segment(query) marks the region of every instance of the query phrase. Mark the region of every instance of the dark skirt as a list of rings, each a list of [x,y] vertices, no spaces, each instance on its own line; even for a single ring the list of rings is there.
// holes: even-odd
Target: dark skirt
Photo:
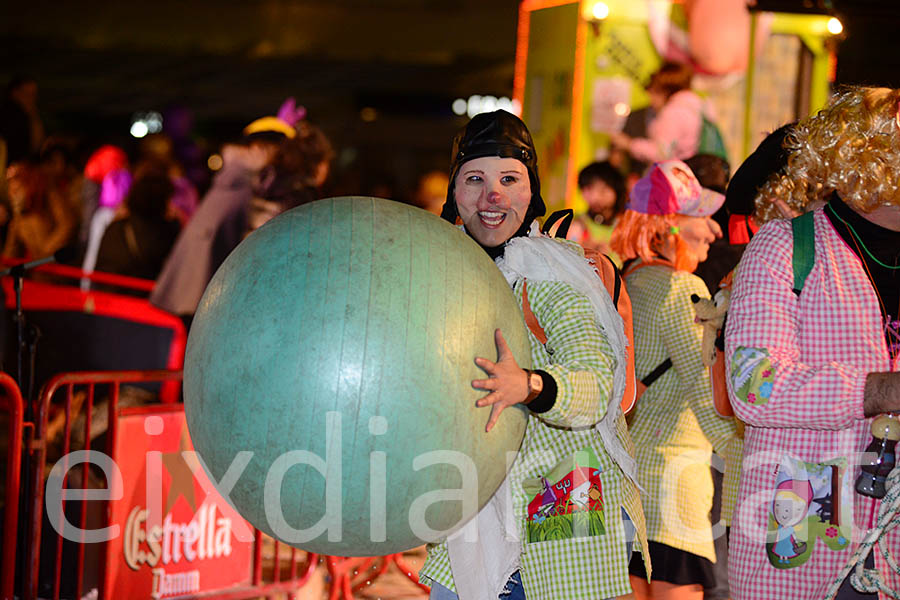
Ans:
[[[715,579],[714,564],[706,558],[653,541],[648,541],[648,548],[652,566],[652,579],[679,585],[699,584],[706,589],[715,586]],[[646,570],[641,554],[635,551],[629,565],[629,574],[646,579]]]

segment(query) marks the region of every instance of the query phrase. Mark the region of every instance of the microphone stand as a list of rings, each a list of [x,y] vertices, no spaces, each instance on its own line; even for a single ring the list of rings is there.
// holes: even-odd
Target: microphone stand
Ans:
[[[25,348],[25,316],[22,307],[22,294],[24,282],[25,269],[20,265],[11,268],[9,274],[13,279],[13,286],[15,297],[15,311],[13,319],[15,323],[16,331],[16,381],[21,391],[25,391],[23,376],[23,363]],[[24,509],[22,516],[27,524],[30,520],[32,508],[28,502],[31,479],[31,459],[30,452],[22,452],[20,477],[23,485],[17,500]],[[24,423],[34,423],[34,411],[30,395],[23,395],[25,408]],[[17,546],[26,550],[29,543],[25,538],[24,531],[20,531],[17,537]],[[24,568],[23,558],[18,558],[16,569]],[[28,582],[22,581],[22,591],[27,589]],[[33,440],[35,431],[32,427],[32,432],[29,437]]]
[[[16,355],[17,361],[16,381],[20,388],[23,384],[23,361],[24,335],[25,319],[22,307],[22,294],[24,279],[24,269],[13,268],[10,273],[13,278],[13,285],[15,297],[15,306],[14,321],[16,325],[17,335]],[[26,420],[30,420],[27,413],[30,409],[30,402],[26,402]]]
[[[14,319],[16,326],[17,341],[16,348],[16,381],[19,386],[25,400],[25,420],[33,423],[34,409],[32,400],[36,346],[40,333],[36,326],[27,324],[22,304],[22,296],[26,270],[46,263],[53,262],[53,256],[15,266],[7,270],[5,274],[9,274],[13,279],[13,285],[15,296],[15,308]],[[26,353],[28,357],[28,373],[25,372],[25,363]]]
[[[27,341],[26,338],[26,321],[22,305],[22,296],[25,274],[29,270],[42,265],[58,261],[64,254],[68,255],[70,249],[66,248],[52,255],[23,263],[0,271],[0,276],[9,275],[13,278],[13,284],[15,296],[15,309],[14,320],[16,324],[17,336],[17,344],[16,348],[17,362],[16,381],[24,395],[26,407],[25,417],[26,421],[32,421],[33,414],[32,399],[36,344],[40,334],[36,327],[29,328]],[[28,381],[25,380],[23,361],[26,352],[30,354],[29,359],[30,371]]]
[[[27,324],[22,304],[24,281],[27,270],[57,260],[55,255],[25,263],[3,270],[0,275],[10,275],[13,279],[13,287],[15,295],[15,308],[14,319],[17,331],[16,356],[16,381],[22,393],[25,407],[24,422],[36,424],[25,443],[32,444],[37,431],[33,393],[36,350],[40,332],[36,325]],[[25,508],[21,517],[24,523],[34,519],[34,506],[28,501],[33,485],[31,463],[33,459],[31,450],[22,453],[20,477],[22,484],[18,501]],[[39,544],[39,540],[26,540],[24,526],[18,533],[17,546],[26,550],[17,560],[16,569],[26,573],[22,586],[23,591],[28,590],[31,568],[30,563],[23,565],[18,560],[25,561],[31,554],[33,544]],[[26,353],[28,353],[28,379],[26,383],[24,362]]]

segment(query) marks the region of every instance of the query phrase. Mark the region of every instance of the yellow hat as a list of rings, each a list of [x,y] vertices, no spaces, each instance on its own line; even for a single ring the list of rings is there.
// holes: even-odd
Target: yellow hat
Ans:
[[[277,133],[282,134],[288,138],[294,138],[296,135],[296,130],[291,126],[280,118],[272,116],[267,116],[255,120],[245,127],[243,132],[246,137],[254,134]]]

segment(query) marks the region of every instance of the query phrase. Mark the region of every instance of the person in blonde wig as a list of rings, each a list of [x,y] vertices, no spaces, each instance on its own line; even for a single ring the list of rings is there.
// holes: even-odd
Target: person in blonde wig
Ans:
[[[735,415],[746,424],[743,466],[730,537],[729,578],[733,598],[850,599],[892,597],[885,589],[900,590],[900,578],[878,549],[862,555],[866,566],[878,568],[883,586],[848,579],[848,559],[870,530],[895,557],[900,544],[900,529],[884,533],[878,517],[886,479],[860,455],[875,438],[896,438],[900,423],[886,413],[900,411],[900,90],[880,88],[850,88],[840,92],[824,110],[797,125],[784,144],[790,153],[784,173],[772,178],[757,197],[757,209],[764,224],[748,245],[736,273],[726,327],[725,348],[728,390]],[[772,506],[783,479],[808,479],[814,488],[809,507],[793,530],[796,549],[785,554]],[[797,212],[814,202],[821,205],[792,221],[779,218],[775,200]],[[891,465],[892,456],[879,456],[877,463]],[[810,260],[794,264],[793,257],[806,254]],[[802,263],[812,268],[804,278]]]
[[[869,212],[885,203],[896,205],[900,202],[900,142],[897,135],[897,107],[900,100],[900,89],[855,87],[845,89],[834,98],[829,107],[813,117],[799,123],[784,141],[785,150],[789,152],[788,165],[784,172],[774,176],[760,189],[756,204],[756,222],[761,224],[773,219],[801,213],[812,203],[820,203],[836,190],[843,201],[858,211]]]

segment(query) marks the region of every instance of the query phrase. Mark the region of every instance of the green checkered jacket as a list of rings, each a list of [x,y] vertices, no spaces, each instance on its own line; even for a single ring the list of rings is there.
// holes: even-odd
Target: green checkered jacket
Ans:
[[[712,505],[713,485],[710,470],[711,453],[714,449],[723,451],[735,434],[733,419],[722,418],[715,412],[708,368],[703,364],[701,350],[702,326],[694,322],[692,295],[709,298],[709,292],[701,279],[692,274],[656,264],[636,269],[626,276],[626,285],[632,302],[635,346],[635,371],[638,378],[643,378],[668,357],[674,365],[648,387],[638,401],[630,419],[630,432],[636,444],[640,482],[647,491],[644,498],[648,539],[716,561],[709,513]]]
[[[528,302],[549,339],[545,347],[530,333],[532,368],[544,370],[554,378],[558,387],[556,403],[549,412],[529,415],[523,444],[509,474],[520,539],[526,540],[525,525],[529,496],[522,487],[522,481],[546,475],[559,463],[585,447],[592,447],[601,465],[604,534],[594,536],[523,544],[519,570],[528,599],[598,600],[631,593],[628,575],[629,555],[626,548],[622,509],[632,518],[637,531],[635,549],[645,549],[645,522],[638,489],[621,471],[605,451],[600,436],[592,426],[604,416],[611,392],[615,359],[610,345],[595,321],[590,301],[566,283],[528,280]],[[419,575],[455,590],[446,543],[429,547],[429,556]],[[617,422],[617,434],[632,456],[634,451],[623,416]],[[521,305],[522,283],[521,279],[514,284],[514,293]]]

